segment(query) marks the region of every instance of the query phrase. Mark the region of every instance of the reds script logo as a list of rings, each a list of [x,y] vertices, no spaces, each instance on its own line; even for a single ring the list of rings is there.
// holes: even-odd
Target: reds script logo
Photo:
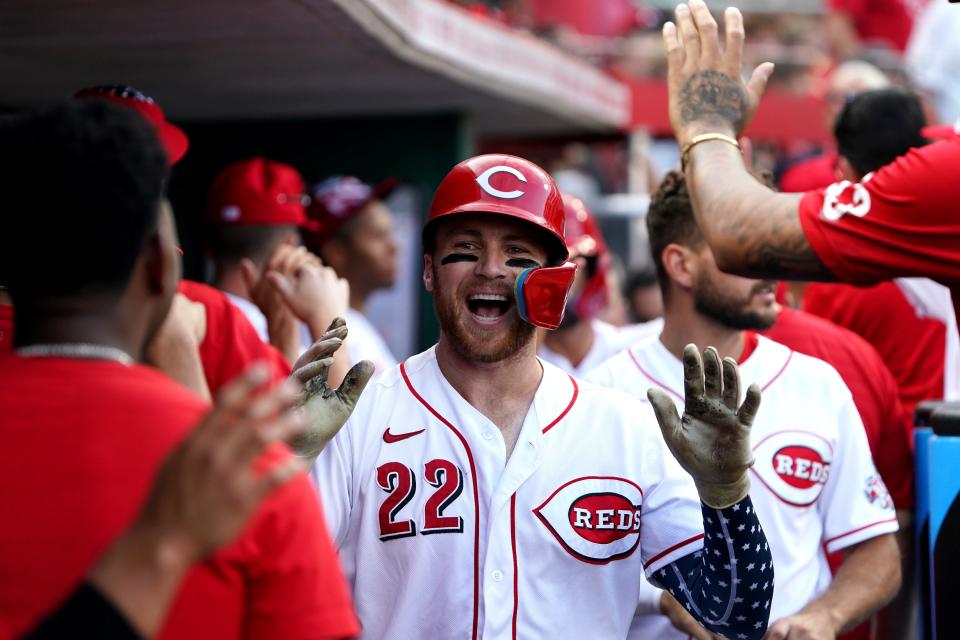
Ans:
[[[805,507],[813,504],[818,499],[829,476],[833,455],[832,447],[828,441],[815,433],[799,430],[778,432],[766,437],[753,447],[756,463],[751,469],[763,484],[782,501],[792,506]]]
[[[826,189],[821,213],[823,218],[829,221],[836,221],[845,215],[853,215],[859,217],[864,217],[869,213],[871,206],[871,199],[870,194],[864,186],[872,177],[874,173],[867,173],[858,184],[845,180],[832,184]]]
[[[558,489],[542,504],[533,511],[566,551],[578,559],[593,564],[604,564],[630,556],[638,546],[640,538],[642,491],[638,485],[623,478],[594,476],[571,480]]]
[[[508,173],[522,183],[528,182],[525,176],[518,170],[512,167],[502,165],[498,165],[488,169],[475,179],[478,184],[486,193],[492,196],[503,199],[513,199],[518,198],[524,195],[524,191],[518,189],[510,191],[503,191],[491,186],[490,179],[495,175],[501,173]]]

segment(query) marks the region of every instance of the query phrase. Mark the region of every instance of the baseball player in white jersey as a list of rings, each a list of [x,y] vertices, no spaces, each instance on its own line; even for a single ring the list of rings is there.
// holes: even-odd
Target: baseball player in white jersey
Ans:
[[[649,334],[659,333],[663,323],[659,318],[647,323],[615,326],[601,320],[596,316],[609,306],[611,257],[595,217],[582,200],[568,194],[562,194],[565,213],[564,237],[569,253],[569,259],[578,263],[578,271],[572,287],[563,321],[556,331],[545,332],[538,353],[540,358],[558,367],[579,378],[634,342]]]
[[[874,612],[895,595],[900,581],[899,558],[893,534],[898,528],[893,503],[874,466],[864,429],[847,387],[832,366],[750,332],[771,327],[776,319],[775,283],[721,274],[697,227],[681,175],[669,174],[652,200],[646,223],[664,295],[665,321],[662,335],[645,338],[588,374],[587,379],[643,398],[648,387],[655,385],[682,402],[684,371],[679,356],[685,344],[705,339],[723,354],[738,358],[742,379],[759,385],[764,395],[764,407],[753,426],[751,437],[755,463],[750,472],[754,489],[750,494],[769,539],[777,572],[777,586],[772,607],[770,638],[831,638]],[[832,583],[826,554],[840,550],[848,554]],[[638,620],[631,632],[632,638],[648,638],[646,625]],[[755,584],[748,565],[743,584]]]
[[[584,384],[537,358],[533,325],[554,329],[560,322],[575,266],[565,260],[562,200],[551,178],[536,165],[510,155],[474,157],[456,166],[438,187],[424,231],[424,284],[432,294],[442,333],[438,345],[386,372],[367,389],[351,419],[322,452],[313,469],[331,532],[339,548],[366,638],[625,638],[633,615],[643,573],[674,593],[709,628],[745,639],[763,636],[773,590],[773,569],[768,546],[748,496],[749,426],[759,404],[759,391],[752,386],[739,409],[736,365],[690,345],[685,354],[687,408],[682,422],[666,394],[653,394],[661,432],[649,407],[623,393]],[[761,582],[748,594],[738,574],[749,563]]]

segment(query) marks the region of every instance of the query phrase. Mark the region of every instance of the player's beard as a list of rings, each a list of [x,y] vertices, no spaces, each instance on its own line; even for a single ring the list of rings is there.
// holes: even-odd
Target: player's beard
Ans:
[[[750,308],[753,297],[763,289],[771,286],[770,281],[759,281],[752,288],[745,299],[733,299],[729,296],[725,296],[705,272],[701,271],[697,276],[692,292],[696,311],[701,314],[730,329],[762,331],[770,328],[776,323],[776,311],[771,309],[766,313]]]
[[[478,283],[469,280],[463,282],[455,292],[442,294],[434,292],[434,307],[441,329],[453,350],[466,360],[486,363],[499,362],[514,356],[534,339],[536,328],[519,318],[515,302],[506,314],[507,326],[499,325],[488,329],[474,326],[466,317],[467,309],[465,305],[467,291]],[[499,292],[512,299],[514,295],[512,288],[502,288]],[[439,274],[435,266],[433,270],[434,282],[439,282]],[[488,291],[492,288],[488,284],[483,287]]]

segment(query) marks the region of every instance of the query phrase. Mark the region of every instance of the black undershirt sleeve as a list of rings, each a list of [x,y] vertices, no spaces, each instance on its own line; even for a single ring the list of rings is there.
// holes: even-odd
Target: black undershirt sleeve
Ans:
[[[45,617],[32,631],[22,636],[23,640],[62,640],[78,638],[96,638],[100,640],[143,640],[129,623],[121,612],[98,590],[88,583],[82,583],[56,610]]]

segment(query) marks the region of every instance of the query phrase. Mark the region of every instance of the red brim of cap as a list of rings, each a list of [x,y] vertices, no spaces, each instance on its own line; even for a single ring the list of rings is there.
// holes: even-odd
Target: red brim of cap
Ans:
[[[928,126],[921,129],[921,135],[928,140],[938,140],[952,137],[958,135],[958,130],[956,125],[935,125],[931,126]]]
[[[155,127],[159,138],[167,154],[169,163],[172,167],[183,158],[189,146],[188,137],[183,131],[169,122],[165,122]]]

